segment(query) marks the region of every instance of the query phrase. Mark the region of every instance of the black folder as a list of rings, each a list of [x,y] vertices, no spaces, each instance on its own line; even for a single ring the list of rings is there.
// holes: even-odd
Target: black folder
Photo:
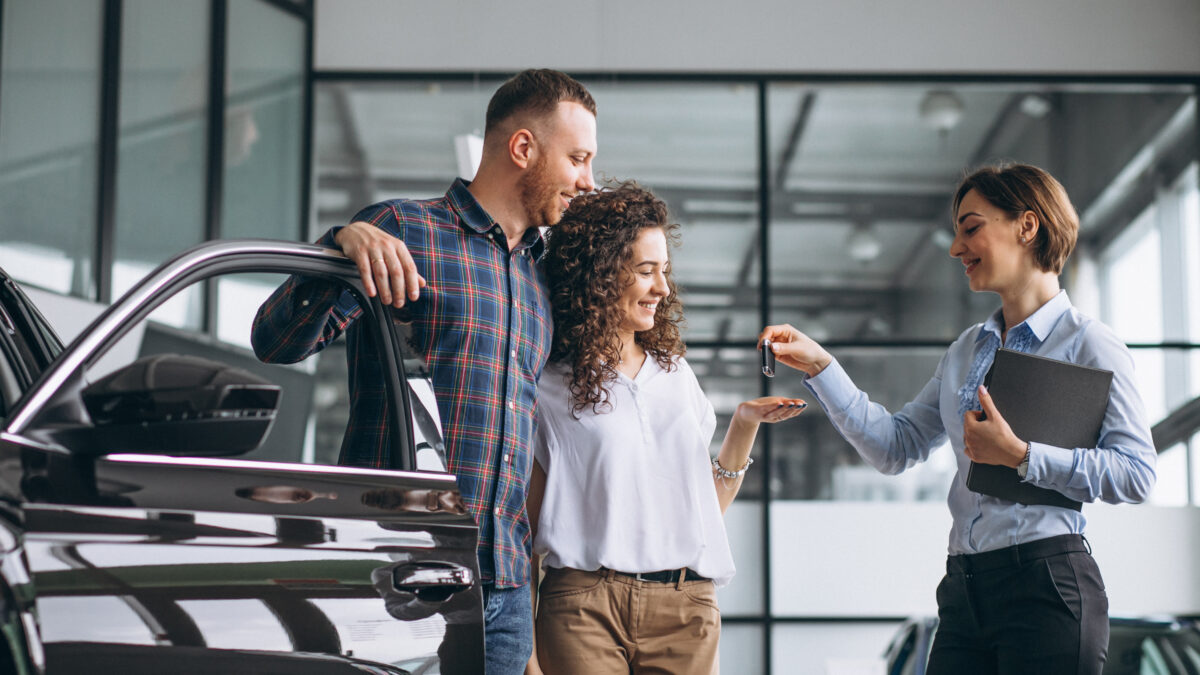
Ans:
[[[997,409],[1019,439],[1068,449],[1096,447],[1107,408],[1113,372],[1006,349],[999,349],[985,383]],[[1080,511],[1082,504],[1058,492],[1023,482],[1013,467],[972,462],[967,477],[967,487],[976,492],[1028,505],[1048,505]]]

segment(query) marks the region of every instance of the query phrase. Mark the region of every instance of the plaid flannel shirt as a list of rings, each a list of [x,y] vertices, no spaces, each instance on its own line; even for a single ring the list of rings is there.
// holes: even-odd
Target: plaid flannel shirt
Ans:
[[[529,532],[525,503],[536,414],[537,381],[548,357],[553,323],[544,276],[539,263],[544,244],[535,228],[510,252],[502,230],[480,206],[460,178],[442,198],[427,200],[390,200],[364,208],[353,219],[367,221],[404,240],[427,284],[418,300],[394,311],[397,319],[412,322],[412,343],[426,358],[443,425],[449,468],[457,477],[462,496],[480,528],[478,549],[482,578],[501,587],[516,587],[529,582]],[[322,280],[293,276],[261,306],[253,326],[253,343],[260,360],[293,363],[319,350],[346,331],[351,407],[340,463],[360,466],[389,467],[390,429],[385,425],[385,384],[376,351],[354,321],[363,313],[351,295]],[[318,241],[334,247],[335,228]]]

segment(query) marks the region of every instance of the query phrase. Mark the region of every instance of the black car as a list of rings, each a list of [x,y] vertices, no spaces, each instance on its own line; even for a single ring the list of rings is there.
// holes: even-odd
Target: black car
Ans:
[[[1200,624],[1193,617],[1134,618],[1110,617],[1110,636],[1107,660],[1103,670],[1104,675],[1200,675]],[[893,637],[884,654],[888,675],[924,675],[938,621],[936,617],[919,617],[907,620]]]
[[[0,394],[0,673],[481,673],[483,669],[482,599],[475,553],[477,530],[461,499],[455,479],[439,460],[436,424],[405,376],[404,344],[388,309],[364,294],[355,267],[338,252],[310,245],[265,241],[223,241],[195,246],[149,273],[66,348],[16,283],[0,272]],[[335,466],[340,437],[311,421],[332,409],[344,416],[324,427],[341,428],[345,415],[317,370],[346,366],[325,354],[304,366],[270,366],[258,362],[244,345],[211,335],[248,336],[253,308],[290,273],[324,278],[356,295],[388,380],[388,423],[395,429],[394,466],[386,471]],[[188,331],[197,316],[217,331]]]

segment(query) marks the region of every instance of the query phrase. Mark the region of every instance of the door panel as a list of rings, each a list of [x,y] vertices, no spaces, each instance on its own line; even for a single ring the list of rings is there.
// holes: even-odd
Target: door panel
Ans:
[[[122,456],[97,461],[96,483],[111,490],[100,501],[111,504],[119,496],[126,506],[39,504],[26,507],[26,546],[50,673],[54,673],[60,647],[78,644],[89,651],[99,644],[192,647],[329,654],[406,668],[434,663],[441,651],[472,654],[472,639],[482,640],[479,587],[475,582],[475,529],[451,479],[425,474],[268,464],[250,461]],[[411,576],[411,569],[427,570],[434,583],[429,589],[398,590],[396,575]],[[441,668],[441,672],[482,672],[481,662]]]

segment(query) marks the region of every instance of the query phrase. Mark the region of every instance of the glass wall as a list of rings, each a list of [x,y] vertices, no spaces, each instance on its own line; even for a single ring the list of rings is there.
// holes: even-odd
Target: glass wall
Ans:
[[[950,258],[950,198],[965,169],[1002,159],[1043,165],[1064,183],[1082,217],[1079,246],[1061,280],[1076,306],[1112,325],[1134,350],[1140,385],[1154,424],[1200,393],[1200,275],[1182,261],[1200,259],[1200,211],[1196,190],[1195,91],[1190,83],[848,81],[758,78],[680,79],[649,76],[582,77],[598,102],[599,151],[595,163],[598,178],[636,179],[664,198],[683,231],[673,262],[687,312],[688,357],[719,413],[718,441],[737,402],[768,392],[812,398],[795,373],[784,369],[769,383],[758,377],[754,341],[763,320],[790,323],[825,343],[863,390],[892,410],[904,404],[929,380],[950,341],[998,308],[998,297],[968,292],[959,261]],[[725,520],[739,574],[719,598],[725,620],[721,658],[730,672],[790,671],[793,639],[876,645],[895,628],[911,592],[931,594],[938,580],[909,580],[847,604],[848,589],[819,587],[824,570],[811,559],[823,542],[799,539],[792,533],[812,502],[907,502],[927,528],[865,535],[861,551],[843,553],[869,569],[879,551],[918,536],[935,558],[944,553],[949,521],[943,501],[956,466],[945,449],[900,476],[884,476],[864,464],[814,405],[796,420],[760,431],[756,464]],[[454,137],[481,131],[487,100],[502,79],[472,75],[365,82],[320,78],[315,89],[315,235],[377,199],[439,196],[459,171]],[[1162,454],[1157,503],[1181,504],[1196,493],[1196,442]],[[829,616],[836,604],[849,632],[802,625]],[[849,532],[860,526],[853,507],[822,527]]]
[[[207,183],[210,8],[205,3],[176,4],[142,0],[124,0],[122,16],[118,162],[113,276],[113,298],[122,294],[163,260],[205,238]],[[204,315],[199,292],[180,298],[157,318],[179,327],[200,328]]]
[[[0,210],[4,215],[3,235],[0,239],[0,266],[19,280],[42,285],[53,291],[95,298],[95,267],[100,93],[101,3],[70,0],[48,0],[41,2],[4,2],[0,43]]]
[[[221,232],[225,238],[274,238],[294,241],[304,238],[307,229],[301,216],[303,205],[304,130],[306,24],[303,19],[257,0],[234,0],[228,5],[226,83],[224,121]],[[258,307],[275,288],[269,278],[217,286],[216,336],[227,342],[249,347],[249,326]]]
[[[306,235],[305,131],[308,72],[309,3],[283,4],[269,0],[211,0],[207,2],[166,3],[143,0],[4,2],[0,57],[0,206],[5,214],[4,236],[0,238],[0,264],[19,281],[106,304],[175,252],[211,237],[269,237],[295,240]],[[156,322],[193,331],[216,332],[221,321],[244,324],[224,331],[231,342],[244,344],[251,294],[244,293],[222,310],[209,300],[207,287],[198,287],[156,312]]]
[[[301,215],[303,154],[306,27],[304,20],[258,0],[235,0],[229,3],[224,143],[224,190],[222,232],[225,237],[263,237],[295,240],[304,234]]]

